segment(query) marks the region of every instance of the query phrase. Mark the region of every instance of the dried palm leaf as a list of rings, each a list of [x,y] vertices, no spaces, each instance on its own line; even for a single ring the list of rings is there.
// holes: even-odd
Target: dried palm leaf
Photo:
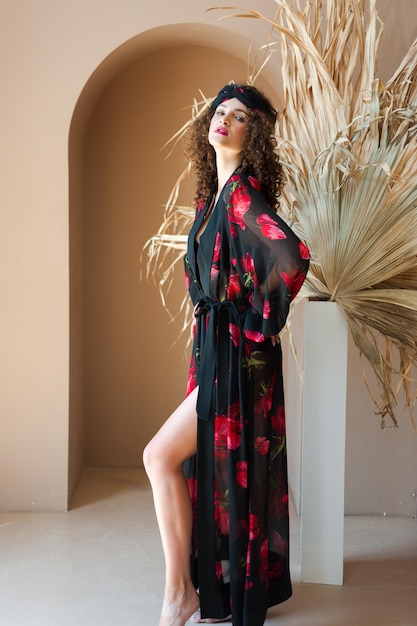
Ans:
[[[387,414],[397,426],[395,410],[398,385],[394,386],[393,375],[398,375],[402,381],[411,420],[415,402],[411,389],[410,367],[417,362],[417,156],[417,43],[413,44],[392,79],[383,88],[376,74],[381,25],[378,18],[375,0],[341,0],[335,3],[275,0],[278,9],[273,26],[282,45],[282,76],[285,106],[279,120],[280,152],[285,163],[288,183],[284,191],[289,213],[298,225],[313,253],[313,261],[305,288],[309,295],[336,301],[347,318],[356,345],[372,366],[379,388],[379,402],[374,398],[383,422]],[[249,11],[244,16],[264,20],[271,26],[271,19]],[[400,355],[401,366],[396,371],[394,365],[394,350]],[[386,339],[386,348],[382,348],[378,335]]]
[[[312,253],[312,261],[303,294],[337,302],[348,322],[354,342],[373,369],[379,389],[378,399],[368,386],[384,426],[386,415],[397,426],[395,411],[400,380],[411,420],[416,401],[415,385],[411,373],[417,361],[417,41],[413,43],[393,77],[383,87],[377,75],[378,49],[382,31],[375,0],[340,0],[333,2],[318,0],[275,0],[277,10],[273,20],[253,10],[236,12],[232,7],[218,7],[223,11],[232,11],[232,17],[263,20],[268,27],[266,48],[280,47],[282,62],[277,84],[283,84],[285,108],[281,111],[278,122],[279,151],[286,171],[287,184],[283,193],[285,216],[308,244]],[[173,197],[153,255],[159,264],[161,259],[155,250],[173,242],[165,235],[171,228],[186,225],[174,213]]]

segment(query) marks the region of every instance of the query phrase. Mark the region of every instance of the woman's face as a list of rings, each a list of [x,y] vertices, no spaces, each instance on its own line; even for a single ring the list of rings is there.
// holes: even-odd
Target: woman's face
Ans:
[[[211,120],[209,128],[208,140],[215,150],[226,150],[238,154],[242,153],[244,141],[249,121],[248,108],[236,98],[232,98],[218,105]]]

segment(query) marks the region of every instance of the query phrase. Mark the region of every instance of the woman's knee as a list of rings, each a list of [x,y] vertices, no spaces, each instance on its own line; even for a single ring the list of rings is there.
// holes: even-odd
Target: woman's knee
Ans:
[[[196,445],[196,414],[195,409],[196,393],[192,392],[173,413],[147,445],[144,450],[143,455],[143,463],[149,477],[156,476],[160,473],[164,473],[174,471],[181,469],[184,461],[195,453]]]
[[[177,462],[172,453],[169,446],[166,446],[163,438],[158,437],[158,433],[146,446],[143,453],[143,464],[149,479],[156,478],[161,475],[166,476],[170,471],[175,471],[180,463]]]
[[[160,459],[162,454],[162,450],[158,450],[158,447],[153,438],[146,446],[143,452],[143,465],[150,479],[152,473],[153,474],[156,470],[159,463],[160,465]]]

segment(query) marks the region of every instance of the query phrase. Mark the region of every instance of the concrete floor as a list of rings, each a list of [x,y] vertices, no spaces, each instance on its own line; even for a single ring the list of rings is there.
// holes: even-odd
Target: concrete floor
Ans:
[[[150,489],[143,472],[139,470],[88,470],[84,473],[69,513],[0,513],[0,626],[157,626],[163,586],[163,560]],[[412,518],[368,517],[347,517],[345,523],[345,562],[343,587],[300,583],[299,540],[299,519],[294,513],[291,518],[291,565],[294,593],[289,601],[269,611],[266,626],[417,626],[417,520]]]

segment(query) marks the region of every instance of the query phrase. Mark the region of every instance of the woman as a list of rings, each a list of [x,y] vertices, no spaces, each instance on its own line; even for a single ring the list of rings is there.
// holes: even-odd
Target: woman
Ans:
[[[164,600],[159,626],[183,626],[190,616],[195,623],[232,620],[234,626],[262,626],[268,607],[286,600],[291,594],[288,547],[289,531],[284,408],[281,353],[279,334],[285,323],[291,301],[299,291],[308,269],[309,250],[275,212],[283,179],[274,136],[276,113],[268,100],[251,85],[225,85],[206,112],[191,124],[186,152],[192,161],[197,178],[196,215],[189,236],[185,265],[187,285],[195,308],[194,339],[186,398],[144,450],[144,464],[151,482],[166,564],[166,580]]]

